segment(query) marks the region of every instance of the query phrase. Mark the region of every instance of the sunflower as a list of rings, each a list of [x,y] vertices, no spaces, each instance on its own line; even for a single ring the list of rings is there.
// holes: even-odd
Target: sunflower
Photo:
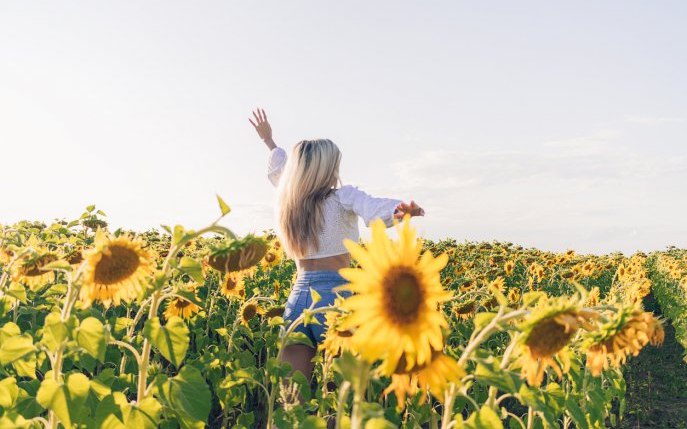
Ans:
[[[509,290],[508,295],[508,300],[510,304],[516,304],[520,302],[521,294],[520,290],[516,288],[513,288]]]
[[[504,292],[505,288],[505,282],[503,278],[501,277],[496,278],[496,279],[489,283],[488,288],[492,287],[500,292]]]
[[[426,390],[420,390],[418,384],[418,378],[417,374],[391,374],[391,384],[383,391],[382,396],[387,397],[389,393],[394,393],[397,399],[397,405],[396,407],[398,412],[402,411],[405,405],[407,397],[413,398],[419,391],[423,394],[420,399],[420,403],[424,403],[426,399]]]
[[[664,330],[661,322],[649,312],[644,312],[633,306],[629,306],[620,309],[612,319],[601,325],[599,330],[587,334],[583,342],[583,346],[587,351],[587,363],[593,376],[599,376],[602,372],[610,367],[618,368],[624,363],[629,355],[637,356],[642,348],[649,343],[656,346],[662,344],[664,339]]]
[[[185,298],[179,296],[175,296],[175,297],[168,301],[167,307],[164,313],[165,318],[168,319],[174,315],[180,316],[185,319],[189,319],[192,315],[196,313],[200,310],[199,306]],[[195,287],[192,287],[191,290],[195,292]]]
[[[276,317],[282,317],[284,313],[285,309],[285,307],[281,306],[274,306],[276,307],[271,307],[265,310],[264,315],[266,317],[269,319]]]
[[[210,245],[210,254],[207,260],[209,265],[216,270],[223,272],[232,272],[245,270],[253,267],[261,261],[267,252],[268,245],[264,238],[259,237],[252,235],[248,235],[242,239],[238,239],[223,242],[218,245]]]
[[[351,283],[337,287],[356,293],[344,301],[342,308],[352,313],[342,323],[341,329],[356,328],[351,339],[353,348],[369,361],[385,358],[385,372],[390,374],[396,366],[402,354],[406,354],[408,366],[425,364],[430,360],[432,347],[439,349],[443,347],[442,328],[448,329],[448,323],[438,308],[439,303],[452,298],[452,293],[444,290],[440,281],[440,272],[448,260],[447,254],[442,254],[436,258],[428,250],[420,256],[421,245],[415,238],[415,229],[410,229],[409,214],[401,224],[395,222],[399,235],[398,241],[393,241],[386,235],[384,222],[379,218],[372,222],[372,239],[365,248],[348,239],[343,242],[351,254],[361,264],[361,269],[345,268],[338,272]]]
[[[400,408],[405,402],[405,393],[412,397],[418,391],[422,392],[421,402],[425,401],[427,390],[443,403],[445,389],[452,383],[459,385],[466,373],[456,360],[446,355],[442,351],[433,350],[431,360],[425,364],[408,367],[403,353],[396,367],[391,375],[393,383],[384,391],[385,395],[392,391],[396,393]]]
[[[505,274],[507,275],[509,275],[513,274],[514,270],[515,264],[512,260],[507,260],[504,266]]]
[[[3,248],[0,248],[0,265],[7,265],[12,259],[13,258],[14,254],[11,250]]]
[[[225,274],[220,291],[224,296],[228,298],[235,297],[240,297],[245,296],[245,283],[243,274],[233,272]]]
[[[566,297],[556,297],[543,302],[519,327],[523,334],[519,339],[521,352],[514,366],[521,368],[521,377],[525,379],[530,386],[541,386],[546,369],[549,365],[555,372],[559,378],[570,369],[569,350],[568,345],[580,328],[593,329],[594,327],[588,320],[599,317],[597,313],[581,309],[577,302],[571,301]],[[560,359],[560,363],[556,362],[556,358]]]
[[[591,307],[597,306],[599,303],[600,295],[600,291],[598,287],[593,287],[587,296],[587,305]]]
[[[249,300],[249,301],[243,304],[239,311],[240,322],[245,326],[248,327],[250,321],[258,315],[263,313],[263,311],[258,305],[253,302]]]
[[[80,298],[85,307],[89,307],[94,300],[100,300],[106,308],[112,303],[118,306],[121,300],[129,301],[137,296],[145,286],[146,278],[154,272],[154,255],[147,249],[142,248],[145,243],[139,238],[133,238],[128,235],[122,235],[115,237],[100,229],[96,232],[95,241],[95,247],[84,251],[83,255],[85,260],[84,282],[80,292]]]
[[[473,316],[478,308],[478,303],[474,300],[470,300],[462,304],[454,306],[453,310],[456,315],[459,319],[466,320]]]
[[[265,266],[270,267],[274,267],[279,264],[283,257],[283,252],[281,244],[276,238],[272,242],[269,248],[265,254],[261,262]]]
[[[16,261],[11,268],[12,281],[23,283],[32,289],[40,287],[51,282],[55,282],[55,272],[51,270],[45,271],[40,269],[50,263],[58,260],[59,256],[55,253],[47,250],[39,250],[38,252],[26,253]]]
[[[475,287],[475,281],[471,280],[466,280],[461,284],[460,289],[463,292],[469,291]]]
[[[350,330],[340,328],[340,324],[343,319],[342,313],[330,311],[325,314],[325,323],[327,326],[327,330],[324,341],[317,347],[321,350],[324,350],[326,354],[332,357],[338,357],[343,350],[350,350],[350,340],[353,334]],[[337,298],[334,304],[336,306],[340,306],[343,299]]]

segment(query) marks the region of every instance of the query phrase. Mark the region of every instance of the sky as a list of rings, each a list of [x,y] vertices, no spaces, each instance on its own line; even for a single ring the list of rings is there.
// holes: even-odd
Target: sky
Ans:
[[[241,234],[273,228],[274,189],[266,176],[269,152],[248,121],[253,109],[263,107],[273,128],[275,142],[289,151],[301,139],[330,138],[342,151],[341,176],[343,184],[352,184],[374,196],[414,200],[427,211],[425,216],[411,219],[419,235],[432,239],[509,241],[546,250],[596,253],[662,250],[669,244],[687,248],[687,2],[618,0],[563,2],[537,1],[218,1],[51,1],[7,0],[0,2],[0,190],[0,221],[76,219],[90,203],[105,212],[111,228],[143,230],[164,224],[199,229],[213,222],[219,214],[215,194],[220,194],[233,210],[221,223]],[[370,237],[361,221],[361,237]]]

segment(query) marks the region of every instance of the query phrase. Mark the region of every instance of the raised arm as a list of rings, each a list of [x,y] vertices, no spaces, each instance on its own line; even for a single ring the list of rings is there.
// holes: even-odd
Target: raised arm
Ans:
[[[258,109],[252,112],[257,123],[254,123],[249,117],[249,122],[254,126],[259,136],[270,150],[270,154],[268,162],[268,170],[267,174],[269,179],[275,187],[278,185],[280,177],[287,159],[286,152],[281,148],[276,145],[272,137],[272,131],[266,115],[263,109]]]
[[[365,224],[369,228],[371,221],[380,217],[387,227],[393,226],[393,220],[402,218],[404,214],[408,213],[412,216],[423,216],[425,211],[412,201],[408,204],[398,199],[374,197],[361,190],[354,186],[346,185],[337,190],[337,194],[341,203],[345,209],[353,211],[364,220]]]

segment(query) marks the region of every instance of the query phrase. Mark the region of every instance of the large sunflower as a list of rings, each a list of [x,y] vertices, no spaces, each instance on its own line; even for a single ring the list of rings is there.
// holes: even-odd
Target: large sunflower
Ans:
[[[568,371],[570,366],[568,345],[581,327],[588,329],[594,329],[594,325],[588,320],[598,318],[598,314],[592,311],[582,310],[578,303],[566,297],[558,297],[548,299],[535,309],[528,319],[518,325],[523,334],[519,339],[520,353],[514,365],[521,368],[521,377],[526,379],[530,386],[541,386],[546,369],[550,366],[559,378]]]
[[[587,351],[587,363],[593,376],[599,376],[602,372],[610,367],[618,368],[624,363],[629,355],[637,356],[640,351],[646,344],[659,345],[663,343],[664,337],[663,325],[649,312],[644,312],[636,308],[628,306],[620,309],[612,319],[601,325],[598,331],[590,332],[585,336],[583,346]]]
[[[86,307],[90,306],[94,300],[100,300],[107,309],[112,303],[118,306],[121,300],[128,301],[134,299],[143,288],[146,280],[155,270],[153,254],[147,249],[143,248],[144,242],[139,238],[133,238],[128,235],[122,235],[115,237],[99,229],[95,238],[95,247],[84,251],[85,266],[84,273],[84,282],[80,292],[80,298]]]
[[[349,290],[356,293],[344,301],[342,308],[351,312],[341,324],[341,329],[356,329],[351,338],[352,347],[370,362],[385,358],[384,368],[387,375],[392,373],[404,352],[409,367],[429,363],[433,349],[443,348],[442,328],[448,328],[447,321],[438,309],[439,303],[451,299],[452,294],[444,290],[440,281],[440,272],[449,259],[445,253],[436,258],[428,250],[420,256],[422,246],[415,238],[415,229],[410,227],[407,214],[401,225],[395,222],[399,233],[399,241],[393,241],[386,235],[384,223],[380,218],[372,222],[372,240],[364,247],[348,239],[343,243],[362,268],[346,268],[339,270],[340,274],[351,282],[335,289]]]

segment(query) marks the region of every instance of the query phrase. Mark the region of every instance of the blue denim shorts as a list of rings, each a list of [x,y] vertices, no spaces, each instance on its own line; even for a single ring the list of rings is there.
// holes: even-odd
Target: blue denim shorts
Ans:
[[[341,276],[337,271],[321,270],[319,271],[308,271],[298,272],[296,280],[291,290],[286,304],[283,316],[287,326],[302,314],[303,310],[308,308],[313,304],[310,289],[314,290],[322,297],[313,308],[318,308],[332,305],[337,295],[346,298],[353,294],[349,291],[332,292],[333,288],[350,282]],[[314,316],[320,324],[298,325],[293,332],[300,332],[306,335],[316,348],[323,340],[327,329],[324,312]],[[282,337],[287,329],[282,328]]]

